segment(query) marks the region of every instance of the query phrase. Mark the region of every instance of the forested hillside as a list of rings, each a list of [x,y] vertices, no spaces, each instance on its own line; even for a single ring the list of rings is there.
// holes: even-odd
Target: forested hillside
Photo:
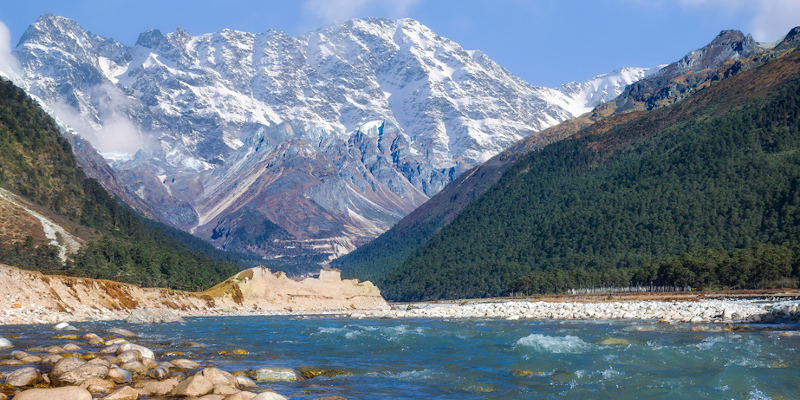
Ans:
[[[580,134],[528,155],[506,172],[500,181],[406,259],[402,266],[386,275],[380,288],[389,299],[402,300],[495,296],[517,291],[540,292],[563,290],[565,285],[536,284],[537,271],[548,271],[544,276],[559,276],[555,271],[570,271],[564,277],[574,276],[577,271],[587,271],[594,276],[611,275],[614,283],[630,283],[634,276],[643,283],[686,283],[740,288],[795,284],[798,276],[796,249],[800,234],[800,55],[795,51],[715,84],[676,105],[652,112],[600,134]],[[679,255],[710,251],[732,258],[736,250],[754,247],[771,249],[752,252],[766,259],[777,252],[788,258],[789,268],[780,267],[775,274],[744,274],[735,282],[691,276],[701,272],[697,263],[681,263]],[[660,265],[674,265],[675,271],[665,270],[659,279]],[[755,265],[769,264],[756,260]]]
[[[209,258],[196,250],[214,253],[213,247],[198,240],[174,234],[167,235],[151,223],[146,222],[129,208],[110,196],[95,180],[87,178],[77,166],[68,141],[61,136],[53,120],[21,90],[3,79],[0,83],[0,185],[47,209],[80,227],[78,235],[85,241],[85,245],[64,263],[59,260],[57,251],[50,245],[30,237],[19,240],[7,238],[0,242],[0,262],[45,272],[97,278],[103,278],[149,286],[164,286],[183,289],[206,288],[237,272],[239,267],[229,263]],[[194,247],[194,251],[182,243],[187,243]],[[221,254],[213,253],[220,259]]]

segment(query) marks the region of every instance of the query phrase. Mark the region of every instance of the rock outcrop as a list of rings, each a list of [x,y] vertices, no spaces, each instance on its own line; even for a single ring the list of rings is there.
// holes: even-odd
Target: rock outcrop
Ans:
[[[243,271],[205,292],[189,292],[159,288],[143,288],[133,285],[104,280],[48,275],[0,264],[0,324],[50,323],[75,320],[124,319],[144,309],[159,310],[180,316],[205,315],[240,312],[246,313],[327,312],[389,309],[387,303],[373,284],[356,280],[342,280],[337,270],[322,270],[317,278],[294,280],[281,273],[272,273],[268,268],[258,267]]]

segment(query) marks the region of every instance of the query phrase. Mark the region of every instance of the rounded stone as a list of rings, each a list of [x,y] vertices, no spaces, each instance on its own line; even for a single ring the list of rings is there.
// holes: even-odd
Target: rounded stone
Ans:
[[[92,400],[92,395],[85,389],[75,386],[67,386],[63,387],[50,389],[32,389],[21,392],[14,397],[14,400],[85,400]]]
[[[129,386],[125,386],[102,398],[105,400],[137,400],[139,396],[139,392],[135,389],[134,389]]]
[[[182,381],[172,390],[171,395],[176,396],[192,397],[191,396],[197,397],[205,395],[209,393],[213,390],[214,386],[210,380],[199,374],[197,374]]]
[[[17,387],[30,386],[35,384],[41,381],[42,376],[39,370],[33,367],[28,367],[16,370],[10,374],[6,378],[6,385]]]
[[[111,367],[107,375],[107,378],[113,381],[118,384],[126,383],[130,383],[132,380],[132,373],[127,370],[117,367]]]

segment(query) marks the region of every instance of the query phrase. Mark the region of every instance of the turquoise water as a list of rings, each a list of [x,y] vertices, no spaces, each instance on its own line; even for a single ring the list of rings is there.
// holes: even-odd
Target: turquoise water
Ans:
[[[692,399],[800,399],[800,336],[781,332],[799,327],[773,326],[765,330],[734,332],[691,332],[696,325],[668,325],[636,321],[606,322],[467,320],[413,320],[264,317],[221,317],[217,318],[191,318],[180,324],[132,325],[121,323],[78,323],[79,329],[103,334],[108,327],[119,326],[141,333],[140,343],[155,350],[158,355],[169,350],[187,352],[185,357],[212,364],[229,371],[246,370],[265,366],[294,368],[304,366],[344,369],[353,375],[315,378],[294,383],[262,384],[297,400],[337,395],[352,399],[520,399],[553,398],[632,399],[637,398]],[[2,326],[0,335],[21,335],[13,340],[19,349],[52,341],[53,330],[28,326]],[[217,352],[239,348],[249,351],[248,355],[220,356]],[[187,341],[201,342],[206,348],[188,347]],[[608,339],[623,344],[601,344]],[[0,350],[1,356],[11,350]]]

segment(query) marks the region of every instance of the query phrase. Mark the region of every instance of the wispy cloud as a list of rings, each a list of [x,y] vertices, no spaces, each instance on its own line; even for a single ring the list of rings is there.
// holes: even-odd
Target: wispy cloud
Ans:
[[[407,16],[406,15],[410,8],[417,4],[420,0],[306,0],[304,7],[305,14],[316,20],[315,22],[326,24],[341,22],[352,18],[368,16],[375,16],[390,17],[394,18]],[[364,13],[372,13],[369,15]]]
[[[132,154],[141,149],[151,150],[156,148],[156,141],[152,133],[144,132],[125,115],[123,111],[131,108],[130,100],[117,88],[109,83],[103,83],[90,89],[91,97],[98,99],[97,113],[100,121],[92,120],[71,106],[60,102],[51,106],[55,114],[71,128],[85,138],[101,153],[113,153]]]
[[[687,9],[710,8],[732,12],[740,12],[750,16],[749,29],[755,39],[761,41],[772,41],[781,39],[790,29],[800,24],[800,1],[796,0],[680,0],[681,6]]]
[[[11,52],[10,32],[6,25],[0,20],[0,73],[13,81],[18,77],[19,65],[17,60]]]

